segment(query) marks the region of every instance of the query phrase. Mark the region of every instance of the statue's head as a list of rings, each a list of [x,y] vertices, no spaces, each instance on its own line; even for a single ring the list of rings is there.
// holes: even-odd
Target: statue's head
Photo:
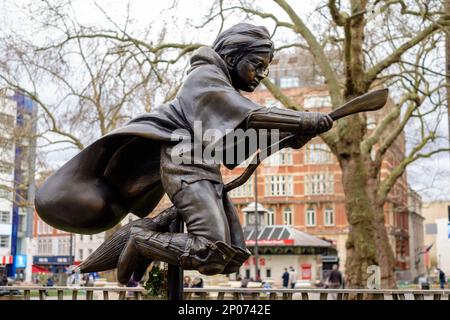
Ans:
[[[232,79],[233,86],[237,89],[249,92],[253,92],[263,78],[264,79],[268,74],[268,67],[273,58],[274,46],[267,29],[263,26],[256,26],[245,23],[240,23],[222,32],[217,38],[213,44],[213,48],[222,58],[226,64]]]

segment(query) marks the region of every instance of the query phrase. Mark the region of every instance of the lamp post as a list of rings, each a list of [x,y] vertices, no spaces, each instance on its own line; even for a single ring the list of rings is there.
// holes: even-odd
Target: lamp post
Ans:
[[[73,244],[73,233],[70,233],[70,247],[69,260],[69,264],[71,267],[74,263]]]
[[[255,209],[254,213],[255,215],[255,245],[254,249],[255,263],[255,280],[257,280],[259,275],[259,266],[258,261],[259,263],[258,250],[258,240],[259,232],[258,227],[259,223],[258,202],[258,190],[257,186],[258,182],[257,170],[255,170],[254,179],[255,183],[254,181],[255,187],[254,185]]]

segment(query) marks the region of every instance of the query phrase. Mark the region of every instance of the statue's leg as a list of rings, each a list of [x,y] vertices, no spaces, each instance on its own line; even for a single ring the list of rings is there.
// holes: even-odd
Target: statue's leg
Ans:
[[[118,263],[118,271],[121,282],[128,280],[140,257],[161,261],[180,266],[187,270],[197,270],[204,275],[213,275],[222,272],[237,251],[230,246],[230,233],[222,199],[222,185],[205,180],[201,180],[185,186],[171,198],[178,213],[186,224],[188,233],[175,234],[139,228],[132,228],[130,239]]]
[[[228,274],[238,272],[242,264],[251,256],[251,252],[247,249],[245,243],[245,239],[242,227],[239,220],[237,211],[235,207],[228,194],[224,191],[223,199],[224,209],[226,213],[227,218],[230,230],[231,240],[231,247],[237,251],[234,256],[226,266],[222,272],[222,274]]]

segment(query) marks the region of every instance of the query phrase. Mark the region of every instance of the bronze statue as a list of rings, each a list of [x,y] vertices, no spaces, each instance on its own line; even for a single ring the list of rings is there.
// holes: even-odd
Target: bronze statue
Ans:
[[[240,91],[252,92],[267,75],[274,49],[269,33],[265,27],[241,23],[221,33],[212,46],[199,48],[190,59],[191,67],[181,89],[174,100],[130,121],[127,125],[108,134],[87,147],[47,179],[36,193],[36,210],[43,220],[54,227],[71,232],[90,234],[104,231],[116,225],[129,212],[143,218],[123,227],[80,265],[81,272],[101,271],[118,267],[119,282],[127,283],[131,276],[138,282],[152,260],[168,262],[188,270],[194,269],[205,275],[236,272],[250,254],[245,245],[243,233],[236,210],[227,193],[220,172],[220,164],[201,158],[191,162],[179,163],[173,160],[180,140],[174,139],[174,132],[181,129],[204,149],[211,141],[194,133],[195,122],[201,123],[204,130],[212,129],[219,133],[211,140],[225,152],[234,147],[224,143],[227,133],[236,129],[264,131],[272,129],[279,130],[281,139],[273,152],[284,147],[300,148],[315,135],[325,132],[332,127],[333,121],[329,115],[310,112],[300,112],[282,108],[265,108],[242,96]],[[166,192],[174,206],[164,211],[153,219],[145,218],[156,206]],[[187,226],[187,233],[170,233],[168,226],[179,216]],[[233,170],[245,157],[222,163]]]

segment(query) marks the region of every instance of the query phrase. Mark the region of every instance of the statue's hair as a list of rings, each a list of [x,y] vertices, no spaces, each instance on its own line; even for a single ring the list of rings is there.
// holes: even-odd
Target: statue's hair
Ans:
[[[274,46],[267,28],[263,26],[257,26],[246,23],[240,23],[220,33],[219,35],[212,45],[213,50],[223,58],[227,56],[234,56],[241,57],[249,53],[265,52],[269,52],[272,59],[274,50]]]

